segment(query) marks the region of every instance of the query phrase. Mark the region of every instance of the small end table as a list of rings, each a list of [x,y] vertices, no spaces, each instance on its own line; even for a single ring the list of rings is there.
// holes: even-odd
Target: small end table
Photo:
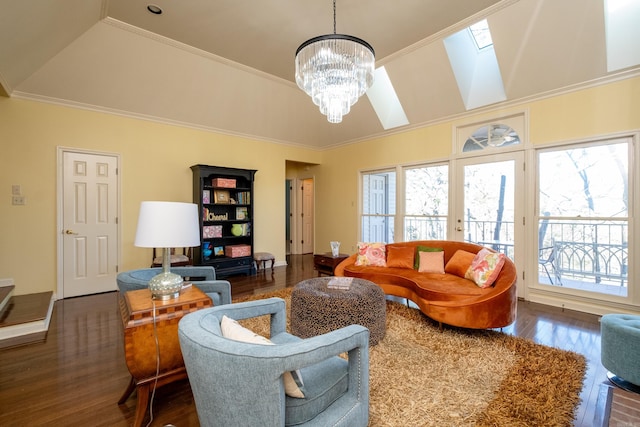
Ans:
[[[325,274],[333,277],[335,268],[341,262],[350,256],[347,254],[339,254],[335,257],[330,253],[314,254],[314,268],[318,273],[318,278],[323,274]]]
[[[133,290],[119,295],[119,305],[124,333],[124,346],[126,363],[131,375],[131,381],[117,404],[123,404],[137,388],[137,403],[134,426],[141,426],[148,408],[150,391],[156,382],[158,387],[187,377],[178,337],[178,324],[181,318],[193,311],[212,306],[212,300],[194,285],[182,290],[177,299],[152,301],[149,289]],[[160,355],[160,366],[157,371],[156,345],[155,340],[156,335],[158,340],[158,351]],[[155,303],[155,333],[154,330],[154,301]]]

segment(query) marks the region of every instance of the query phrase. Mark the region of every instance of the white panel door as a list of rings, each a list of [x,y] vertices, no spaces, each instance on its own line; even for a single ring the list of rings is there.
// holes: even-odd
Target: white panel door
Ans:
[[[385,242],[392,241],[387,239],[388,235],[387,219],[384,215],[389,214],[389,209],[387,205],[387,195],[388,181],[386,176],[372,176],[370,182],[370,212],[379,216],[371,217],[368,241],[373,242]]]
[[[62,168],[62,242],[63,298],[116,290],[116,284],[118,241],[117,207],[118,195],[117,157],[108,155],[92,154],[64,151],[63,155]]]

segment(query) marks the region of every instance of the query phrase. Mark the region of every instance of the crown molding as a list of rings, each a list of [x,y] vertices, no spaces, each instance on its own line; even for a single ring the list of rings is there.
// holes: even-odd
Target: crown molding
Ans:
[[[517,99],[504,101],[475,109],[426,121],[408,125],[390,130],[368,135],[366,136],[345,141],[332,145],[328,145],[327,148],[334,148],[381,138],[408,132],[430,126],[456,121],[474,116],[480,114],[489,113],[493,111],[500,111],[506,108],[522,108],[522,105],[562,95],[576,92],[604,85],[634,78],[640,76],[640,66],[610,74],[606,76],[556,89]]]
[[[223,129],[148,115],[101,106],[17,91],[12,91],[12,97],[19,99],[31,100],[68,107],[115,115],[209,132],[299,148],[309,149],[313,151],[326,151],[350,145],[400,134],[427,127],[455,121],[508,108],[523,108],[523,104],[535,102],[554,97],[604,85],[634,78],[640,76],[640,67],[635,67],[592,80],[556,89],[519,99],[506,101],[456,114],[450,115],[381,132],[371,134],[361,137],[319,147],[315,147],[305,144],[231,131]]]
[[[261,136],[232,131],[219,128],[175,120],[167,118],[128,111],[102,106],[46,96],[19,91],[15,91],[12,96],[17,99],[40,102],[65,107],[79,109],[98,113],[102,113],[167,125],[180,127],[234,137],[246,139],[250,139],[256,141],[306,149],[314,151],[324,151],[324,147],[315,147],[300,143]]]

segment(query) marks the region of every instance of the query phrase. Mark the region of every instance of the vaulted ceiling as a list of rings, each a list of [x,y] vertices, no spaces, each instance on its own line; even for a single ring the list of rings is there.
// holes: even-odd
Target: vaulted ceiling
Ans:
[[[330,124],[293,81],[295,48],[310,37],[333,32],[333,6],[331,0],[181,0],[51,0],[29,1],[0,0],[0,95],[40,100],[277,142],[319,149],[386,134],[366,96],[362,98],[340,124]],[[384,65],[410,123],[399,130],[423,125],[467,114],[442,39],[483,18],[488,19],[508,104],[637,72],[637,68],[608,73],[606,61],[604,10],[602,0],[337,0],[337,32],[357,36],[369,42],[376,51],[376,66]],[[150,13],[146,8],[152,3],[164,10],[160,16]]]

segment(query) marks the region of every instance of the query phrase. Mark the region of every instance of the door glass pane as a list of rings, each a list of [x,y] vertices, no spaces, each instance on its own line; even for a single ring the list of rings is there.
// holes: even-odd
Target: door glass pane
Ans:
[[[396,178],[395,171],[384,171],[371,173],[363,174],[362,179],[363,192],[362,213],[362,241],[369,242],[379,242],[392,243],[394,240],[394,220],[396,208],[395,198]]]
[[[542,283],[620,296],[627,296],[628,274],[628,181],[628,142],[540,152],[539,157],[539,217],[538,221],[540,254],[538,280]]]
[[[448,195],[449,186],[448,171],[448,165],[439,165],[407,169],[405,173],[405,202],[404,241],[419,240],[445,240],[447,235]]]
[[[514,254],[514,160],[468,165],[464,167],[464,240],[480,244],[504,253],[513,260]]]

